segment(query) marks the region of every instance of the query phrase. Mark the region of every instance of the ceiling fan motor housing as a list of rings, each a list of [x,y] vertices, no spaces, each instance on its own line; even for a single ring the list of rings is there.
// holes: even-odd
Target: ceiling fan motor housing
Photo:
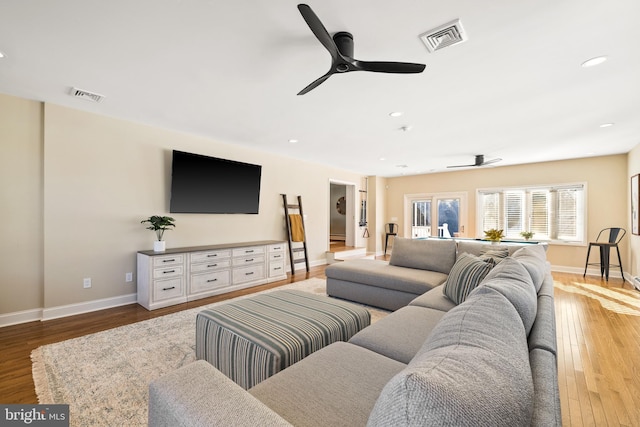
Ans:
[[[344,56],[349,58],[353,58],[354,54],[354,46],[353,37],[351,33],[347,32],[338,32],[334,34],[333,39],[337,47],[339,52]]]

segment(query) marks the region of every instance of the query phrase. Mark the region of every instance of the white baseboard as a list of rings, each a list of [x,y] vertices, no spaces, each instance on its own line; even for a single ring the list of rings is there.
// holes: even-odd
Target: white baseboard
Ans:
[[[117,307],[130,304],[137,302],[137,293],[96,300],[86,302],[67,305],[50,308],[46,308],[42,310],[42,319],[43,321],[80,314]]]
[[[561,266],[551,265],[551,271],[584,275],[584,267],[575,267]],[[599,268],[592,267],[594,268],[588,267],[586,274],[589,276],[601,276]],[[609,272],[609,278],[621,278],[620,272],[619,268],[611,268]],[[627,272],[624,272],[624,280],[629,283],[633,285],[633,279],[632,275]]]
[[[0,314],[0,328],[13,325],[36,321],[43,321],[80,314],[107,309],[130,304],[137,302],[137,294],[126,295],[79,303],[49,308],[41,308],[3,314]]]
[[[0,328],[2,327],[36,321],[42,320],[42,308],[37,308],[39,309],[34,309],[4,314],[0,314]]]

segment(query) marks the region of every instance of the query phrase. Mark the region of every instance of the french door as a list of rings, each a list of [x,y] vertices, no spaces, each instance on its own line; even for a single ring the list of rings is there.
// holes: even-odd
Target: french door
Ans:
[[[405,195],[405,226],[404,235],[413,238],[440,237],[448,238],[465,236],[465,231],[467,216],[467,192],[458,193],[431,193]]]

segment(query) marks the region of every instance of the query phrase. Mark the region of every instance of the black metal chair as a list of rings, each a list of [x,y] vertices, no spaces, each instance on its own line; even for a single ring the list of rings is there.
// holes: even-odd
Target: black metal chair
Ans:
[[[395,223],[387,223],[385,226],[385,242],[384,255],[386,255],[387,251],[388,244],[388,240],[390,236],[397,236],[398,225]]]
[[[587,269],[589,265],[600,265],[601,277],[604,275],[608,281],[610,267],[619,267],[623,280],[624,276],[621,259],[618,244],[626,233],[626,229],[613,227],[614,228],[606,228],[600,231],[595,242],[590,242],[589,244],[583,277],[586,276]],[[600,256],[599,263],[589,263],[589,257],[592,246],[596,246],[599,248]],[[610,254],[611,248],[615,248],[616,250],[619,263],[618,265],[610,264]],[[600,241],[601,235],[604,239],[608,231],[608,239],[606,240]]]

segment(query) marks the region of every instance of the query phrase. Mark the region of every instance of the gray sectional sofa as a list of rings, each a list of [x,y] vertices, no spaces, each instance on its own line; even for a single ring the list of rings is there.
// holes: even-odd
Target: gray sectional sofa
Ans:
[[[398,302],[414,291],[416,296],[394,312],[356,334],[347,342],[337,342],[318,351],[246,391],[204,361],[195,362],[153,382],[149,390],[149,426],[244,426],[248,425],[341,426],[416,426],[421,425],[490,426],[561,426],[557,376],[553,282],[544,249],[539,246],[513,248],[509,257],[500,260],[464,255],[460,252],[440,254],[441,241],[434,240],[423,243],[434,257],[452,265],[432,272],[445,275],[420,295],[411,274],[403,276],[408,285],[401,290],[379,286],[398,293]],[[479,245],[469,249],[480,253],[483,248]],[[416,255],[414,262],[427,262]],[[453,291],[458,301],[449,300]],[[426,274],[428,280],[440,276]],[[379,285],[363,284],[373,289]]]
[[[435,287],[444,283],[457,258],[457,253],[468,253],[479,256],[490,244],[485,241],[474,240],[432,239],[410,239],[397,237],[394,242],[394,247],[389,261],[365,259],[355,260],[329,265],[326,269],[328,295],[390,310],[396,310],[407,305],[414,299]],[[509,243],[500,245],[507,248],[509,255],[521,248],[532,246],[532,243]],[[546,251],[546,245],[539,245],[544,247]]]

